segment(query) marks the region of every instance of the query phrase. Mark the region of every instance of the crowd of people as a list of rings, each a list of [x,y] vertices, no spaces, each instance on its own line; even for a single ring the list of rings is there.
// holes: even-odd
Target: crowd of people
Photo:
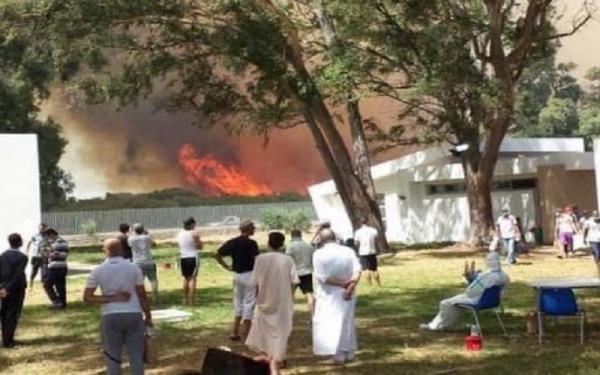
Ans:
[[[241,342],[259,354],[255,359],[267,361],[272,373],[276,375],[285,364],[287,343],[292,331],[294,308],[294,292],[299,288],[306,298],[311,317],[314,355],[330,356],[333,363],[341,365],[353,359],[357,348],[354,318],[357,285],[363,271],[380,286],[381,281],[377,270],[376,245],[377,230],[364,223],[355,233],[353,241],[342,242],[327,222],[321,224],[311,242],[304,241],[301,230],[292,230],[289,245],[283,232],[269,232],[266,253],[260,253],[258,244],[253,238],[256,228],[252,221],[244,221],[239,225],[240,234],[220,246],[216,252],[214,260],[233,275],[233,323],[229,339]],[[153,323],[150,305],[144,285],[146,278],[151,286],[153,301],[159,297],[157,269],[152,252],[155,242],[142,224],[120,224],[118,236],[103,241],[105,261],[91,271],[84,288],[83,300],[86,304],[100,306],[101,312],[100,336],[108,374],[120,374],[123,348],[127,348],[131,373],[143,374],[145,337]],[[14,336],[28,287],[32,290],[39,274],[52,309],[67,308],[67,280],[69,244],[53,229],[41,223],[38,232],[30,239],[24,250],[22,237],[16,233],[9,236],[9,249],[0,255],[0,315],[4,348],[15,346]],[[187,218],[176,238],[180,253],[179,266],[183,281],[182,304],[194,305],[203,244],[194,218]],[[24,272],[29,261],[30,265],[29,281]]]
[[[357,346],[354,318],[356,299],[355,290],[362,276],[370,283],[381,285],[377,259],[377,230],[364,222],[356,231],[352,239],[343,241],[327,222],[321,224],[310,242],[305,241],[301,230],[291,230],[288,244],[285,234],[277,231],[269,233],[266,253],[259,252],[259,245],[253,238],[256,228],[252,221],[242,221],[239,235],[223,243],[216,251],[215,260],[224,269],[232,274],[233,318],[229,340],[241,342],[259,354],[255,359],[268,362],[272,374],[278,374],[286,364],[287,341],[292,333],[295,292],[298,288],[305,297],[311,317],[313,354],[320,356],[330,356],[333,363],[344,364],[354,358]],[[105,240],[102,248],[106,258],[88,277],[83,296],[84,303],[100,306],[102,316],[100,333],[108,374],[120,374],[123,348],[127,347],[132,374],[142,374],[144,370],[144,339],[153,322],[144,282],[150,283],[152,300],[156,302],[159,292],[157,266],[153,257],[153,248],[156,243],[142,224],[120,224],[118,236]],[[3,347],[15,347],[14,337],[27,289],[33,290],[38,273],[52,309],[67,308],[67,280],[69,245],[55,230],[41,223],[37,233],[30,238],[23,252],[23,240],[19,234],[11,234],[8,239],[9,249],[0,255],[0,315]],[[475,264],[465,265],[466,288],[463,293],[440,301],[438,314],[430,322],[420,325],[425,330],[445,330],[453,327],[460,311],[458,304],[476,304],[485,290],[493,286],[505,286],[510,280],[502,269],[499,252],[501,247],[505,252],[508,266],[517,262],[518,249],[525,236],[519,219],[506,208],[497,219],[489,254],[486,258],[487,271],[475,271]],[[583,243],[589,243],[600,274],[600,217],[597,210],[588,215],[569,206],[556,213],[555,236],[566,259],[573,255],[575,234],[583,233]],[[176,238],[179,251],[179,267],[183,281],[182,304],[195,306],[197,281],[201,265],[199,254],[204,247],[194,218],[187,218]],[[25,269],[29,262],[31,270],[27,281]]]

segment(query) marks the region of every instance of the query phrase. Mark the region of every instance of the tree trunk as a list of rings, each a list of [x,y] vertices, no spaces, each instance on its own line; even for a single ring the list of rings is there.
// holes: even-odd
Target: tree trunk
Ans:
[[[467,189],[467,195],[469,206],[469,211],[471,224],[468,242],[471,246],[478,246],[491,237],[491,232],[494,228],[494,223],[491,198],[491,188],[492,180],[480,167],[479,152],[466,153],[463,159],[463,165]]]
[[[354,158],[354,164],[356,168],[356,174],[363,185],[366,193],[369,197],[369,203],[374,206],[370,209],[375,215],[370,218],[366,218],[368,224],[374,227],[378,230],[377,247],[382,251],[389,251],[389,245],[385,234],[385,230],[375,188],[374,182],[371,173],[371,164],[366,136],[364,130],[362,118],[359,107],[359,103],[350,96],[347,101],[348,120],[350,124],[352,139],[352,143]]]
[[[347,92],[346,107],[352,140],[353,164],[354,173],[361,186],[361,194],[369,207],[362,208],[356,215],[350,215],[354,230],[366,222],[377,229],[379,234],[377,241],[378,248],[382,251],[389,251],[389,246],[386,237],[381,214],[377,200],[377,196],[371,173],[371,164],[369,154],[368,145],[363,125],[362,116],[360,112],[359,103],[354,97],[353,92]],[[337,53],[344,52],[340,50],[343,46],[338,39],[333,22],[329,16],[326,7],[325,0],[318,0],[315,5],[315,11],[324,41],[328,48],[330,54],[334,59]],[[351,211],[347,208],[347,212]]]

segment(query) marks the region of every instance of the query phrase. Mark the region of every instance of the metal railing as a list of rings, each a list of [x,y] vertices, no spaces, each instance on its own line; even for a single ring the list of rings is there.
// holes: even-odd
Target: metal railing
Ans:
[[[282,203],[247,204],[239,205],[207,206],[158,208],[130,209],[95,211],[56,212],[47,212],[42,214],[43,221],[60,233],[67,235],[84,233],[83,226],[87,223],[94,222],[96,232],[100,233],[117,231],[120,223],[142,223],[147,229],[171,229],[181,227],[182,221],[189,216],[194,217],[200,226],[205,226],[211,223],[218,223],[228,216],[236,216],[242,219],[258,220],[261,212],[272,210],[283,210],[287,211],[302,210],[312,219],[317,217],[311,202],[286,202]]]

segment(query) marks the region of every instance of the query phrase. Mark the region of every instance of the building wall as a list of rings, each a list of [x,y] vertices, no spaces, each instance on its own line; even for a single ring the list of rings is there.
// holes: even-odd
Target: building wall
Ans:
[[[41,219],[41,209],[39,175],[37,138],[36,134],[1,134],[0,139],[0,174],[2,178],[0,185],[0,252],[8,247],[6,239],[9,233],[16,232],[21,234],[25,242],[36,232]]]
[[[539,206],[541,222],[544,238],[544,242],[551,243],[554,241],[555,223],[555,215],[556,211],[565,206],[570,204],[574,204],[582,209],[593,210],[597,208],[596,188],[595,175],[593,170],[566,170],[564,165],[553,165],[551,166],[540,166],[538,170],[538,187],[540,202]]]

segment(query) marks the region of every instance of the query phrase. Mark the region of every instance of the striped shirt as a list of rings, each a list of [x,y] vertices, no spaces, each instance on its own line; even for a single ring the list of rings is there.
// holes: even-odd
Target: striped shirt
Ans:
[[[50,254],[48,258],[49,262],[48,267],[51,268],[62,268],[67,267],[67,259],[69,250],[69,246],[67,241],[59,237],[51,243],[52,249]]]

